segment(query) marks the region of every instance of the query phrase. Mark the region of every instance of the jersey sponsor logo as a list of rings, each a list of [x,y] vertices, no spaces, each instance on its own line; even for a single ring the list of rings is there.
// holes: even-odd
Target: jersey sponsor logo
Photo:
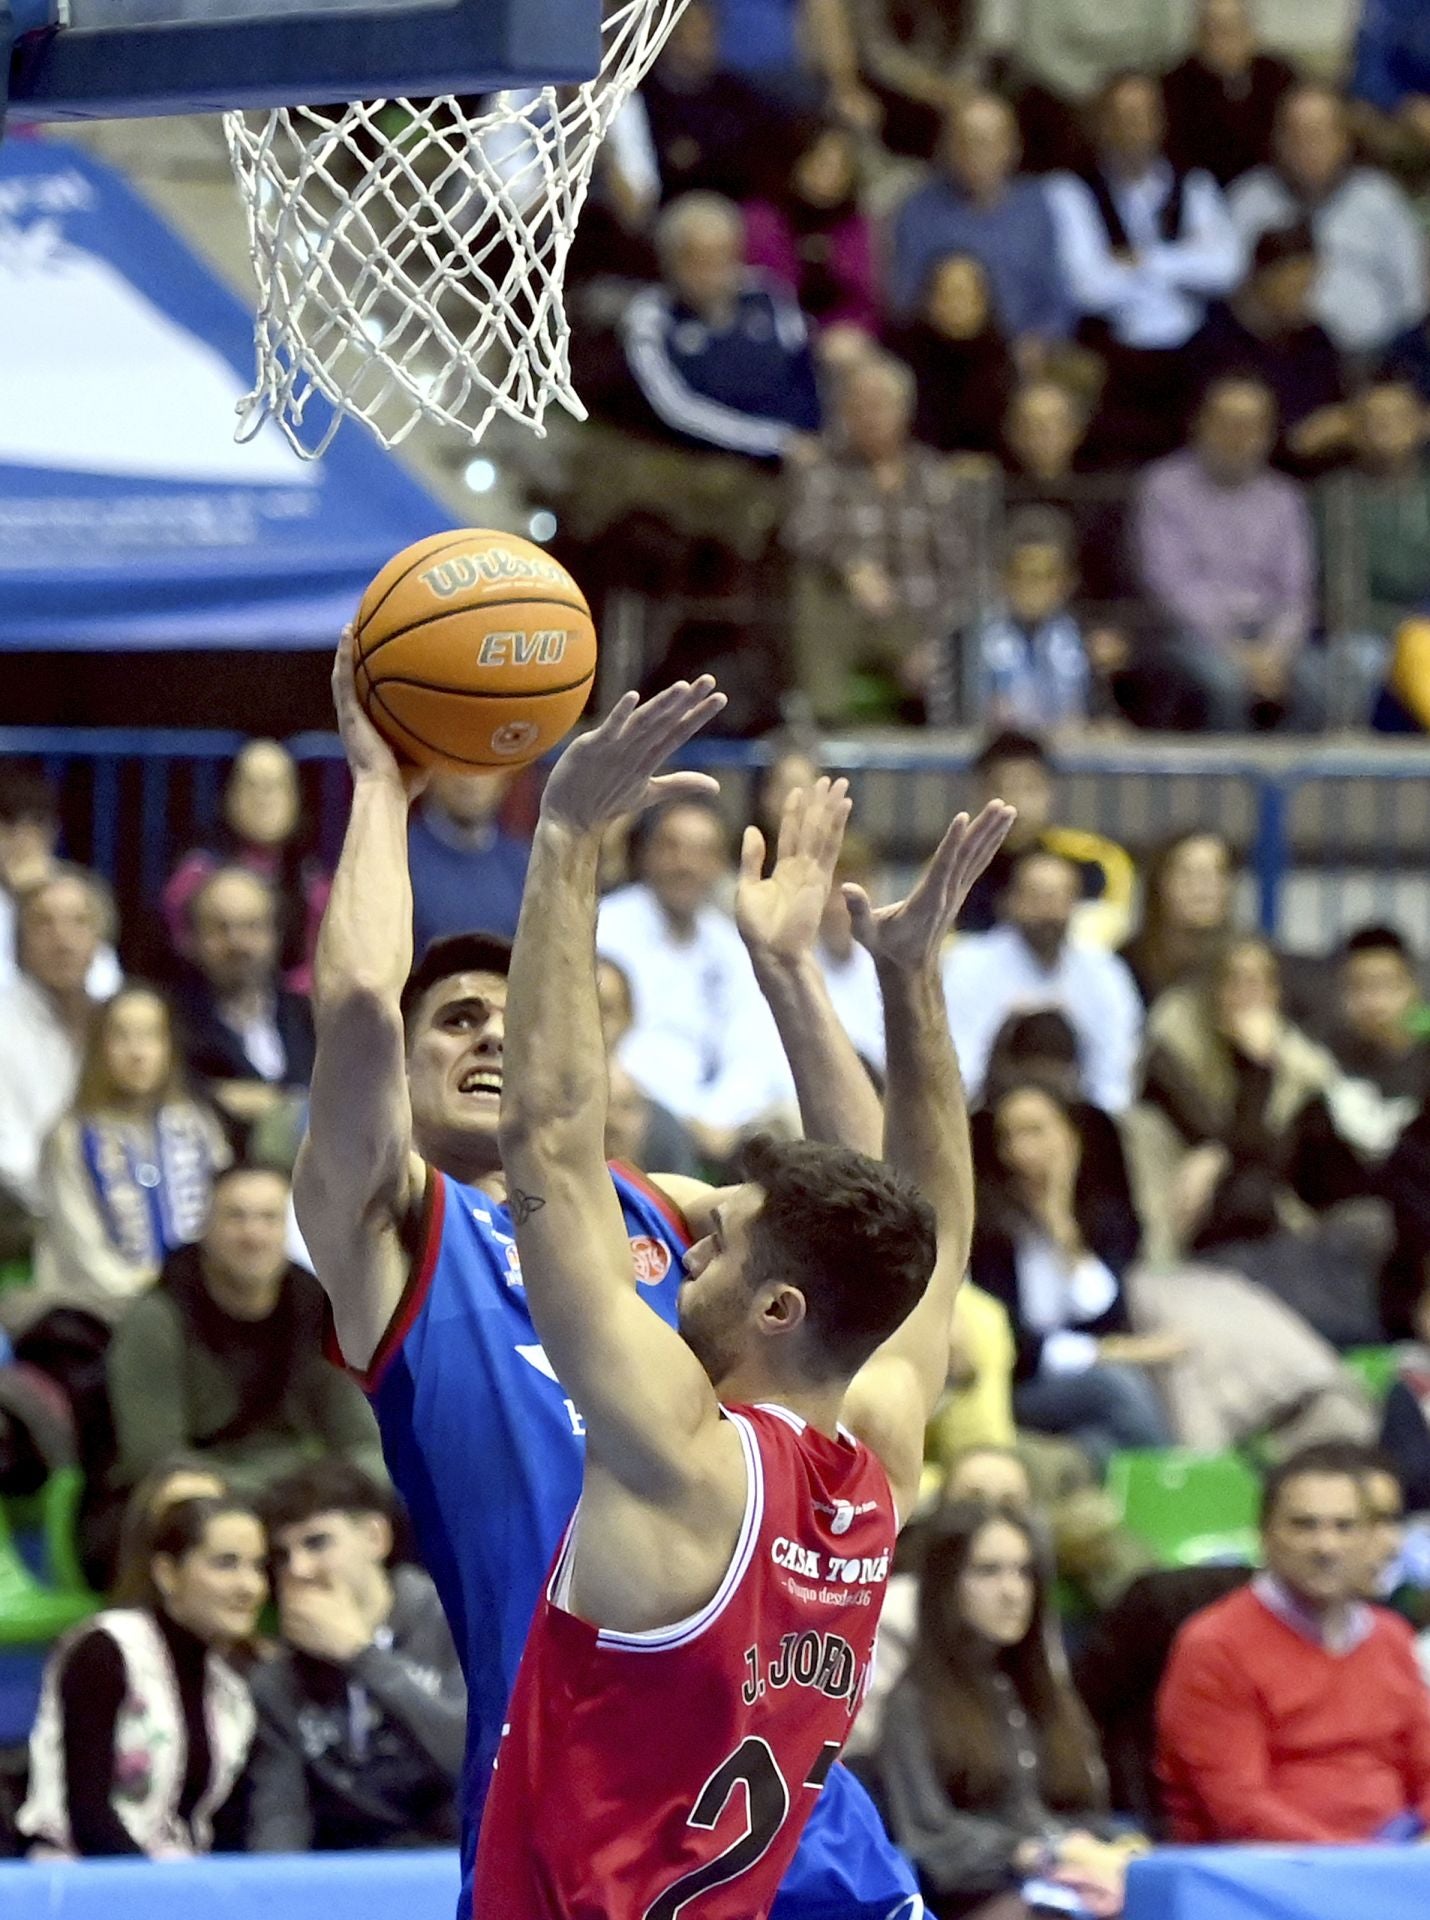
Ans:
[[[848,1531],[855,1518],[878,1510],[878,1504],[875,1500],[856,1504],[841,1499],[832,1503],[814,1502],[815,1510],[831,1515],[831,1532],[840,1537]]]
[[[807,1579],[848,1586],[871,1586],[883,1583],[888,1577],[890,1555],[887,1551],[875,1556],[849,1556],[825,1554],[787,1537],[779,1536],[772,1542],[771,1557],[776,1566]]]
[[[660,1283],[669,1273],[672,1262],[670,1250],[664,1242],[651,1235],[631,1236],[630,1243],[635,1278],[638,1284],[648,1286]]]

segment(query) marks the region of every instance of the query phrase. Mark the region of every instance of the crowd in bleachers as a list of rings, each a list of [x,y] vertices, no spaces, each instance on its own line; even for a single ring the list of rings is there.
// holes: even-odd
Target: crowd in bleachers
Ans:
[[[1118,1913],[1128,1859],[1162,1841],[1414,1839],[1430,1813],[1430,1608],[1430,1034],[1421,958],[1393,925],[1366,924],[1319,958],[1282,955],[1243,918],[1238,851],[1205,825],[1133,854],[1056,811],[1055,745],[1086,728],[1430,727],[1430,38],[1417,0],[1369,0],[1344,75],[1267,50],[1246,0],[1021,0],[1011,36],[953,0],[693,0],[605,151],[573,258],[576,382],[593,410],[558,498],[565,557],[595,595],[626,587],[676,608],[651,679],[719,653],[737,731],[789,716],[749,810],[765,852],[722,803],[681,800],[607,845],[598,933],[613,1159],[719,1179],[752,1132],[798,1126],[793,1081],[740,934],[740,895],[773,851],[787,793],[818,776],[818,728],[892,719],[978,727],[977,785],[1020,811],[942,963],[950,1017],[972,1103],[979,1216],[916,1516],[889,1595],[879,1668],[849,1750],[938,1915],[1017,1920],[1049,1881],[1093,1915]],[[288,1196],[312,1070],[311,959],[329,884],[287,751],[255,740],[231,767],[216,831],[175,855],[161,894],[118,907],[103,878],[61,856],[60,796],[37,766],[0,759],[0,1516],[0,1643],[55,1569],[25,1570],[35,1519],[81,1485],[60,1544],[78,1558],[29,1744],[0,1755],[0,1836],[35,1856],[432,1845],[452,1839],[465,1705],[451,1639],[390,1492],[362,1390],[324,1356],[324,1312]],[[414,948],[474,925],[511,937],[525,879],[532,781],[438,775],[412,810]],[[836,884],[816,952],[839,1018],[877,1084],[885,1067],[878,982]],[[855,814],[836,875],[880,897],[894,882]]]
[[[732,657],[735,724],[769,716],[780,694],[823,724],[886,720],[1150,729],[1423,729],[1430,702],[1421,664],[1430,581],[1426,228],[1430,202],[1430,56],[1412,7],[1369,6],[1343,72],[1294,42],[1268,52],[1252,0],[1097,8],[1082,0],[1026,0],[1012,9],[930,0],[775,0],[739,6],[692,0],[604,152],[571,265],[574,377],[593,415],[550,493],[574,566],[594,590],[624,586],[661,604],[646,647],[650,674],[715,647]]]
[[[1430,1228],[1423,1198],[1430,1046],[1418,959],[1391,927],[1364,927],[1321,965],[1290,965],[1238,919],[1236,855],[1214,831],[1182,832],[1139,871],[1123,847],[1056,818],[1051,761],[1037,736],[1006,730],[986,743],[976,777],[1022,810],[943,964],[950,1013],[971,1095],[979,1211],[970,1269],[950,1340],[947,1395],[929,1432],[924,1508],[902,1553],[878,1677],[852,1751],[939,1914],[1003,1914],[996,1902],[1049,1875],[1096,1913],[1116,1913],[1127,1859],[1158,1839],[1365,1839],[1430,1805],[1430,1700],[1387,1604],[1430,1627]],[[313,1044],[304,986],[327,876],[308,845],[292,763],[276,743],[255,742],[234,763],[213,841],[181,853],[160,899],[122,928],[103,882],[59,857],[56,796],[35,767],[0,766],[0,873],[10,926],[0,998],[0,1188],[7,1262],[0,1294],[0,1495],[20,1503],[77,1468],[85,1483],[73,1535],[93,1597],[50,1658],[29,1748],[12,1753],[14,1845],[42,1855],[392,1845],[450,1839],[463,1707],[455,1657],[427,1578],[409,1562],[360,1387],[324,1358],[324,1311],[288,1206]],[[703,800],[676,802],[609,849],[597,944],[612,1088],[609,1152],[650,1167],[720,1176],[751,1132],[798,1125],[792,1082],[739,932],[741,874],[725,813]],[[413,809],[409,840],[417,928],[445,934],[480,900],[498,934],[513,931],[525,861],[523,781],[442,776]],[[816,951],[839,1016],[877,1082],[883,1065],[878,988],[836,887]],[[1304,1647],[1304,1684],[1326,1692],[1311,1747],[1340,1741],[1361,1801],[1252,1723]],[[818,771],[809,749],[783,744],[753,806],[773,848],[785,796]],[[878,895],[890,884],[876,848],[851,833],[838,870]],[[1253,1536],[1246,1460],[1271,1470],[1261,1575]],[[1212,1510],[1179,1523],[1178,1471],[1210,1476]],[[1242,1753],[1259,1738],[1286,1778],[1252,1792]],[[1167,1471],[1148,1525],[1136,1475]],[[182,1778],[158,1760],[181,1727],[189,1756]],[[748,840],[743,884],[760,873],[760,843]]]

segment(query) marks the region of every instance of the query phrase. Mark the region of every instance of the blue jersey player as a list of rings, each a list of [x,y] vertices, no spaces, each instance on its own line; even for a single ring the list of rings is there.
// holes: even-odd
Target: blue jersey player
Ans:
[[[409,1506],[424,1559],[440,1591],[468,1682],[469,1720],[463,1791],[463,1915],[468,1915],[476,1830],[506,1705],[541,1584],[581,1491],[583,1425],[541,1349],[527,1308],[497,1147],[507,946],[479,935],[438,942],[410,977],[412,904],[406,852],[407,810],[417,781],[400,766],[357,706],[347,635],[333,674],[338,718],[354,779],[352,810],[316,957],[317,1050],[309,1130],[294,1177],[299,1220],[332,1309],[336,1354],[360,1375],[373,1399],[393,1480]],[[761,881],[759,836],[746,837],[740,921],[788,1050],[809,1129],[860,1147],[878,1139],[878,1104],[809,961],[849,806],[842,783],[824,783],[789,806],[773,878]],[[867,1794],[843,1768],[833,1769],[774,1909],[775,1920],[913,1920],[922,1910],[910,1869],[888,1840]],[[698,1182],[614,1167],[637,1286],[673,1324],[684,1252],[719,1194]]]

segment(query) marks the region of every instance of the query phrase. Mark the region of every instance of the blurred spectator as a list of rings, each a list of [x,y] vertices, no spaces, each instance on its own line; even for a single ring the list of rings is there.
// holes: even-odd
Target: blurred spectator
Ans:
[[[743,77],[720,66],[716,23],[710,0],[687,0],[640,91],[658,166],[663,201],[697,190],[741,201],[757,190],[769,158],[766,150],[772,110]]]
[[[1198,0],[1194,44],[1188,56],[1167,75],[1164,84],[1171,155],[1182,168],[1204,168],[1222,187],[1270,158],[1271,128],[1278,103],[1296,80],[1291,66],[1258,48],[1255,23],[1246,0]]]
[[[194,971],[176,993],[185,1058],[190,1073],[242,1141],[261,1123],[294,1137],[274,1140],[273,1152],[296,1151],[296,1127],[283,1128],[311,1077],[314,1051],[312,1016],[307,1001],[280,985],[277,905],[270,885],[242,866],[220,867],[202,882],[189,903]]]
[[[772,867],[786,803],[796,790],[813,786],[822,772],[817,756],[818,742],[791,728],[766,740],[772,755],[758,782],[752,810],[753,823],[760,831],[765,843],[767,867]]]
[[[1016,1344],[1014,1407],[1020,1426],[1067,1435],[1103,1465],[1119,1449],[1168,1445],[1171,1439],[1165,1409],[1143,1368],[1176,1358],[1181,1348],[1166,1336],[1139,1336],[1132,1331],[1122,1280],[1138,1251],[1140,1232],[1116,1135],[1104,1115],[1067,1101],[1051,1087],[1025,1078],[994,1090],[988,1110],[975,1119],[975,1146],[981,1204],[969,1269],[974,1282],[1003,1303],[1009,1313]]]
[[[1006,1309],[981,1289],[965,1281],[957,1297],[951,1336],[947,1392],[928,1429],[923,1490],[926,1496],[938,1495],[946,1486],[954,1464],[966,1450],[990,1447],[1010,1451],[1016,1438],[1011,1396],[1015,1346]]]
[[[975,762],[981,802],[998,797],[1016,808],[1018,816],[1006,842],[970,892],[959,922],[962,931],[984,933],[996,924],[1001,901],[1020,855],[1036,847],[1067,860],[1077,872],[1082,903],[1077,914],[1078,937],[1104,945],[1116,944],[1124,937],[1133,899],[1136,877],[1133,861],[1123,848],[1098,834],[1053,823],[1054,790],[1051,758],[1041,741],[1032,734],[1004,730],[986,741]]]
[[[995,1037],[1010,1013],[1040,1006],[1061,1008],[1077,1035],[1088,1099],[1109,1113],[1122,1113],[1131,1102],[1133,1074],[1141,1038],[1142,1010],[1132,978],[1121,960],[1106,951],[1074,944],[1068,934],[1079,892],[1077,869],[1069,859],[1036,846],[1018,855],[1005,897],[1004,923],[990,933],[963,935],[953,944],[942,968],[951,1025],[966,1083],[975,1092],[982,1086]]]
[[[1412,383],[1403,379],[1380,379],[1360,390],[1351,407],[1355,467],[1326,481],[1321,503],[1327,553],[1334,554],[1348,589],[1339,617],[1353,643],[1366,650],[1368,663],[1377,680],[1401,626],[1430,603],[1430,465],[1426,453],[1430,422]]]
[[[247,1846],[254,1853],[450,1845],[457,1839],[456,1795],[463,1755],[467,1692],[433,1581],[415,1565],[388,1569],[393,1540],[390,1494],[360,1470],[343,1462],[321,1462],[280,1480],[264,1497],[282,1650],[252,1676],[258,1728],[252,1763]]]
[[[1182,50],[1184,39],[1178,11],[1161,0],[1134,0],[1127,6],[1111,10],[1097,0],[1024,0],[1018,9],[1015,54],[1019,70],[1068,106],[1078,106],[1092,101],[1110,73],[1131,69],[1162,71]]]
[[[1216,958],[1230,928],[1233,909],[1234,856],[1225,836],[1214,830],[1195,828],[1172,837],[1155,850],[1145,865],[1142,917],[1138,930],[1120,951],[1146,1004],[1151,1004],[1160,994],[1201,974]]]
[[[806,320],[792,297],[743,265],[745,230],[739,207],[714,194],[695,192],[668,203],[654,229],[663,282],[639,290],[626,308],[607,362],[599,338],[587,344],[598,363],[581,380],[595,419],[583,429],[565,516],[573,537],[605,550],[601,537],[615,527],[655,529],[654,553],[666,557],[702,540],[747,567],[765,553],[784,502],[775,464],[820,425],[819,397]]]
[[[1250,1586],[1221,1600],[1190,1620],[1177,1637],[1158,1702],[1159,1762],[1175,1839],[1185,1843],[1365,1843],[1392,1836],[1407,1814],[1430,1821],[1430,1697],[1416,1667],[1411,1630],[1406,1623],[1355,1598],[1358,1571],[1366,1555],[1365,1489],[1339,1449],[1307,1449],[1267,1475],[1261,1530],[1266,1569]]]
[[[1245,375],[1265,384],[1276,402],[1282,432],[1276,460],[1293,472],[1314,472],[1343,453],[1349,440],[1351,424],[1340,357],[1325,330],[1312,318],[1310,302],[1317,269],[1314,240],[1307,222],[1267,230],[1256,239],[1249,278],[1227,303],[1214,303],[1194,343],[1192,385],[1198,393],[1221,377]]]
[[[1407,1120],[1430,1095],[1430,1043],[1411,1021],[1423,999],[1416,961],[1403,936],[1391,926],[1373,925],[1356,930],[1342,945],[1337,964],[1338,1016],[1331,1043],[1340,1066],[1353,1078],[1369,1080],[1389,1099],[1404,1101]]]
[[[948,624],[968,612],[972,555],[959,500],[964,484],[942,458],[910,438],[915,399],[913,374],[891,355],[872,353],[849,368],[838,389],[839,437],[826,437],[817,454],[797,469],[784,540],[797,558],[791,638],[796,682],[822,725],[837,725],[857,713],[888,713],[925,696]]]
[[[33,1285],[4,1296],[4,1314],[12,1329],[58,1307],[82,1310],[111,1325],[153,1284],[167,1255],[198,1238],[208,1213],[214,1172],[231,1158],[226,1140],[213,1112],[188,1097],[182,1082],[167,1004],[152,988],[129,985],[98,1010],[89,1029],[75,1102],[45,1143],[40,1172],[42,1221],[36,1238]]]
[[[1430,1284],[1425,1284],[1413,1309],[1409,1328],[1412,1338],[1397,1349],[1396,1373],[1385,1402],[1381,1441],[1395,1467],[1409,1508],[1419,1514],[1430,1513]]]
[[[60,865],[19,899],[17,921],[18,974],[0,990],[0,1248],[8,1259],[28,1245],[41,1204],[40,1163],[43,1142],[73,1100],[94,1004],[86,984],[112,911],[107,893],[97,878],[80,868]]]
[[[1187,347],[1205,318],[1208,301],[1229,292],[1241,277],[1244,253],[1218,185],[1205,171],[1181,171],[1165,155],[1166,128],[1160,81],[1148,73],[1123,72],[1105,82],[1095,111],[1096,161],[1084,175],[1061,174],[1048,183],[1061,263],[1087,341],[1105,354],[1109,371],[1096,430],[1107,460],[1120,464],[1161,454],[1177,442],[1186,412]]]
[[[54,791],[40,769],[25,762],[0,760],[0,989],[12,982],[17,968],[17,924],[19,898],[56,871],[60,826]],[[86,985],[92,999],[106,999],[119,986],[122,974],[112,945],[105,940],[96,953]]]
[[[448,771],[434,772],[417,807],[411,813],[408,835],[408,862],[413,890],[414,952],[420,957],[433,940],[476,929],[508,939],[515,938],[529,855],[528,844],[504,829],[499,816],[513,777],[502,773],[469,775]]]
[[[302,817],[297,767],[287,749],[271,739],[250,741],[236,757],[224,790],[222,823],[213,847],[192,851],[181,860],[163,890],[163,911],[171,944],[179,953],[191,958],[191,906],[204,883],[222,867],[244,867],[268,883],[278,904],[280,924],[280,959],[286,987],[305,994],[311,985],[311,961],[332,881],[312,851]]]
[[[138,1606],[106,1610],[61,1642],[47,1663],[39,1710],[30,1741],[30,1788],[18,1822],[35,1858],[141,1856],[162,1860],[208,1853],[214,1843],[214,1824],[245,1765],[254,1734],[254,1707],[242,1670],[267,1592],[263,1525],[247,1503],[225,1498],[185,1500],[171,1508],[153,1531],[147,1593]]]
[[[746,951],[731,917],[713,902],[729,867],[725,826],[715,807],[699,800],[680,800],[644,818],[636,846],[638,880],[604,897],[599,910],[597,941],[599,956],[616,962],[630,984],[635,1020],[620,1047],[620,1060],[642,1089],[677,1115],[708,1158],[724,1160],[739,1131],[765,1114],[784,1061]]]
[[[1352,138],[1344,100],[1328,86],[1302,83],[1282,98],[1275,124],[1275,166],[1257,168],[1234,186],[1230,198],[1232,216],[1248,248],[1265,229],[1310,221],[1320,267],[1311,307],[1342,353],[1376,355],[1426,314],[1427,294],[1424,241],[1413,208],[1403,190],[1383,171],[1354,164]]]
[[[980,61],[973,43],[980,10],[976,0],[851,0],[851,13],[864,81],[880,102],[883,113],[879,129],[881,144],[891,152],[926,162],[934,157],[946,112],[976,83]]]
[[[936,174],[904,200],[895,218],[888,286],[889,304],[897,317],[913,317],[927,292],[933,267],[950,253],[976,258],[988,276],[998,327],[1020,357],[1034,357],[1039,349],[1068,336],[1074,316],[1059,271],[1052,218],[1042,183],[1017,174],[1020,149],[1017,122],[1010,106],[996,95],[979,93],[957,103],[949,112]]]
[[[893,1837],[915,1863],[933,1920],[980,1914],[996,1897],[1015,1895],[1031,1882],[1048,1881],[1084,1898],[1099,1915],[1119,1914],[1127,1853],[1096,1837],[1105,1808],[1105,1785],[1090,1729],[1060,1661],[1055,1664],[1056,1635],[1036,1538],[1025,1518],[970,1502],[941,1512],[926,1553],[920,1586],[918,1633],[909,1669],[888,1700],[878,1761]]]
[[[1103,703],[1080,625],[1068,604],[1075,584],[1072,524],[1053,510],[1027,507],[1008,519],[1004,537],[1001,605],[984,616],[971,630],[965,663],[971,682],[963,706],[966,713],[996,727],[1076,732]]]
[[[763,97],[777,107],[811,110],[824,107],[858,128],[871,129],[878,121],[878,105],[860,82],[855,41],[846,0],[712,0],[723,65],[744,75]]]
[[[624,318],[623,336],[630,372],[648,407],[652,431],[686,446],[708,447],[763,459],[779,458],[794,433],[815,431],[819,421],[818,397],[804,319],[795,301],[750,277],[741,263],[746,233],[739,208],[715,195],[691,194],[671,203],[661,215],[656,238],[666,281],[635,296]]]
[[[1244,731],[1254,719],[1310,731],[1320,725],[1324,711],[1324,660],[1309,644],[1315,614],[1316,554],[1311,519],[1299,483],[1267,467],[1277,434],[1274,398],[1262,382],[1231,375],[1213,383],[1201,404],[1188,448],[1155,464],[1137,482],[1135,544],[1146,591],[1171,629],[1160,643],[1166,679],[1203,727],[1220,732]]]
[[[1241,936],[1228,943],[1206,979],[1170,988],[1148,1012],[1144,1096],[1170,1120],[1184,1150],[1167,1180],[1184,1245],[1260,1282],[1340,1348],[1372,1342],[1380,1335],[1371,1272],[1385,1250],[1383,1231],[1354,1214],[1347,1220],[1328,1210],[1373,1186],[1360,1171],[1355,1150],[1389,1146],[1384,1109],[1363,1086],[1349,1099],[1334,1058],[1283,1017],[1277,956],[1260,936]]]
[[[198,1455],[180,1450],[164,1457],[133,1489],[120,1517],[117,1560],[110,1594],[112,1604],[122,1607],[141,1606],[147,1590],[155,1530],[174,1507],[189,1500],[226,1498],[232,1491],[225,1478],[203,1462]]]
[[[606,1145],[608,1159],[628,1162],[643,1171],[652,1170],[694,1176],[700,1173],[700,1158],[691,1136],[675,1115],[648,1095],[620,1062],[620,1048],[634,1021],[631,985],[624,968],[604,955],[597,961],[597,988],[610,1082]]]
[[[358,1386],[322,1357],[324,1298],[311,1274],[289,1263],[285,1247],[289,1183],[281,1172],[236,1165],[217,1174],[210,1216],[200,1243],[171,1254],[154,1289],[136,1303],[118,1327],[106,1359],[118,1450],[112,1484],[126,1492],[175,1449],[193,1451],[244,1488],[255,1488],[323,1451],[337,1452],[381,1472],[375,1423]]]
[[[989,284],[982,265],[970,255],[950,254],[932,262],[920,303],[919,318],[890,337],[891,347],[913,371],[917,392],[914,427],[917,439],[941,452],[993,453],[998,449],[1000,426],[1015,379],[1015,363],[991,310]]]
[[[1359,104],[1360,116],[1388,164],[1397,165],[1413,176],[1422,176],[1430,163],[1430,21],[1421,0],[1365,0],[1355,47],[1354,68],[1348,84],[1351,97]]]
[[[1004,498],[1009,510],[1026,505],[1048,506],[1070,515],[1078,533],[1077,564],[1080,602],[1113,603],[1134,601],[1138,589],[1126,553],[1128,482],[1123,474],[1092,474],[1086,454],[1090,416],[1088,400],[1062,381],[1042,378],[1023,382],[1014,392],[1003,422],[1002,447],[1005,469]]]
[[[853,325],[872,335],[878,332],[880,313],[872,228],[859,203],[858,150],[850,129],[829,121],[812,121],[801,129],[803,139],[780,188],[744,204],[746,262],[767,272],[817,326]]]

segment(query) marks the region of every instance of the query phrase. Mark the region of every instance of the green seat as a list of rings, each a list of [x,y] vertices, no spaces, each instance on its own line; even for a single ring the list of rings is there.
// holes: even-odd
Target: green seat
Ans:
[[[70,1467],[57,1471],[33,1500],[0,1503],[0,1647],[45,1645],[98,1609],[102,1602],[84,1580],[76,1544],[76,1523],[84,1482],[78,1468]],[[15,1542],[16,1529],[39,1531],[44,1547],[45,1578],[38,1578],[26,1564]]]
[[[1377,1404],[1384,1403],[1396,1375],[1395,1348],[1388,1346],[1369,1346],[1350,1350],[1343,1355],[1344,1363],[1357,1377]]]
[[[1124,1526],[1152,1550],[1165,1565],[1188,1566],[1215,1560],[1248,1563],[1257,1558],[1260,1481],[1237,1453],[1206,1454],[1180,1449],[1123,1452],[1113,1457],[1108,1474],[1109,1491],[1121,1507]]]

